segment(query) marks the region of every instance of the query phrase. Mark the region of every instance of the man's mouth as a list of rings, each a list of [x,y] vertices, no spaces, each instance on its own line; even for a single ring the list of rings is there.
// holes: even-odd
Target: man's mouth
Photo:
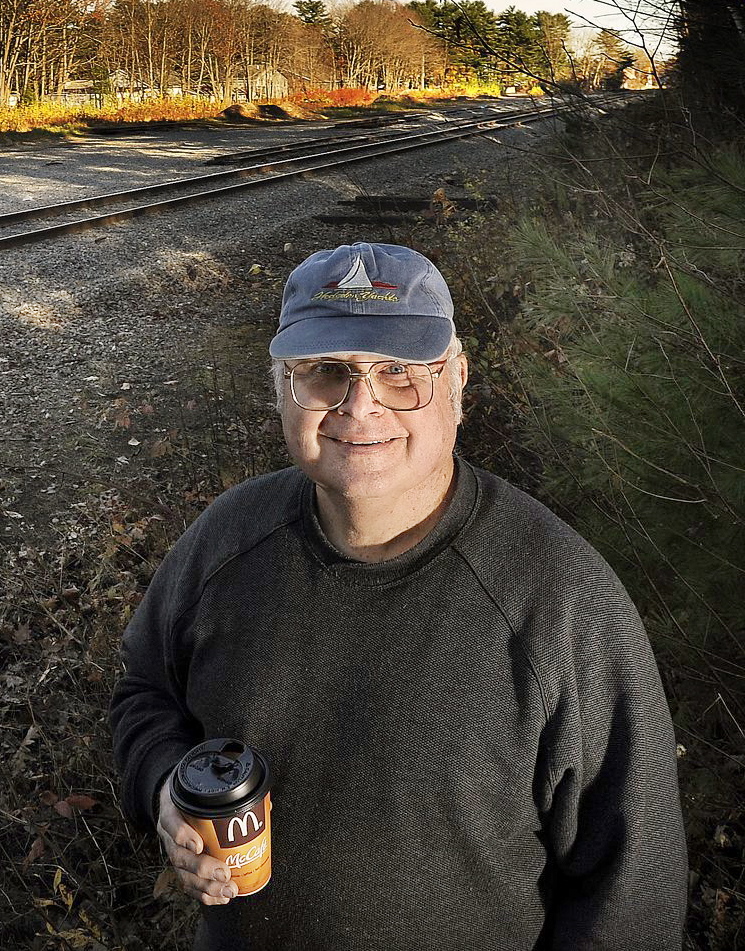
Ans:
[[[402,437],[397,436],[386,438],[370,440],[359,440],[345,439],[338,437],[334,437],[324,433],[319,434],[333,441],[349,445],[358,446],[366,446],[379,445],[392,442],[397,439]]]

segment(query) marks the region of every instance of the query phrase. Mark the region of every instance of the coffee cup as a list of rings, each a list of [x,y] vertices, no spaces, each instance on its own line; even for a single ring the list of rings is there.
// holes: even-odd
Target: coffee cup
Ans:
[[[237,886],[239,897],[254,894],[266,886],[271,876],[271,826],[270,773],[268,763],[262,754],[236,739],[218,738],[205,741],[188,752],[174,769],[170,779],[171,799],[187,821],[201,835],[206,853],[226,863]]]

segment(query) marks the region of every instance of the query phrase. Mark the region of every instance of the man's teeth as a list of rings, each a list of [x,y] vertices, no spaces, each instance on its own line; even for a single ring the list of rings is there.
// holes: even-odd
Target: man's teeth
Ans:
[[[356,445],[372,445],[386,443],[392,441],[392,437],[388,439],[386,439],[367,441],[355,441],[340,439],[336,440],[347,444]]]

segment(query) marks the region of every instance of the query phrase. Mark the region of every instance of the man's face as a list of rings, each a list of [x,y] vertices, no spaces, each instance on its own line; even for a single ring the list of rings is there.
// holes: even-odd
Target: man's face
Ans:
[[[454,358],[435,381],[432,401],[424,408],[409,412],[395,412],[375,402],[365,380],[355,380],[346,401],[337,409],[323,412],[303,410],[293,402],[286,379],[282,422],[288,449],[295,462],[327,497],[340,496],[346,499],[389,498],[393,504],[408,492],[439,491],[452,475],[452,455],[457,429],[455,409],[449,397],[449,371],[455,362],[464,384],[467,373],[465,356]],[[364,373],[374,361],[369,354],[336,354],[335,358],[353,365],[354,369]]]

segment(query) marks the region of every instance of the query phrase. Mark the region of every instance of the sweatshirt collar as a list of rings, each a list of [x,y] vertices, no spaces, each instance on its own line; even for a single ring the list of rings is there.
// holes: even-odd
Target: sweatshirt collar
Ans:
[[[315,488],[312,481],[305,479],[301,492],[302,530],[305,542],[317,562],[333,575],[352,584],[377,585],[394,582],[408,576],[434,559],[450,544],[472,515],[477,502],[478,486],[475,474],[471,466],[455,455],[455,491],[443,515],[427,536],[411,549],[392,559],[377,563],[360,562],[342,553],[332,545],[325,535],[319,523],[315,501]]]

